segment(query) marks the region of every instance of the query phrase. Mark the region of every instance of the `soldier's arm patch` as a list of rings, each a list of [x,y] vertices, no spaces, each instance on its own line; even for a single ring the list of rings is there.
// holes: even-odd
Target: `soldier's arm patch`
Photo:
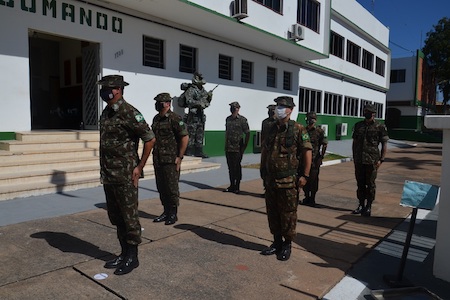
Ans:
[[[304,141],[308,141],[310,138],[308,133],[304,133],[302,136],[302,140]]]
[[[136,116],[135,114],[135,118],[138,122],[142,122],[145,121],[145,120],[142,114],[137,114]]]
[[[184,125],[184,122],[183,121],[179,121],[179,125],[182,126]]]

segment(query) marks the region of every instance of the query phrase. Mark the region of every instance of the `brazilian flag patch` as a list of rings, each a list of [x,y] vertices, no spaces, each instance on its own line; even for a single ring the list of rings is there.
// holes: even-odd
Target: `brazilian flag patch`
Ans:
[[[180,126],[183,126],[184,124],[183,120],[182,122],[181,120],[179,123]]]
[[[138,122],[142,122],[145,121],[145,120],[142,114],[137,114],[136,116],[135,114],[135,118]]]
[[[308,133],[304,133],[302,136],[303,141],[306,141],[310,139],[310,138]]]

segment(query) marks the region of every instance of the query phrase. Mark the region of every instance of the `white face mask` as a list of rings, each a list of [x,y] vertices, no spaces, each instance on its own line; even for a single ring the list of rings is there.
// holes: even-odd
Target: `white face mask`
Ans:
[[[285,118],[286,118],[287,114],[286,111],[286,107],[278,106],[277,105],[276,112],[276,117],[281,120]]]

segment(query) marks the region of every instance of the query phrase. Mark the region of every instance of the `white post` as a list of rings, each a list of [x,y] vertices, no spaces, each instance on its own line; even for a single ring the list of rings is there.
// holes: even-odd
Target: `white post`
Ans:
[[[440,191],[438,216],[436,238],[435,254],[434,259],[433,275],[450,283],[450,259],[448,259],[450,251],[450,239],[448,238],[450,233],[450,185],[446,183],[446,179],[450,178],[450,116],[436,115],[429,115],[425,117],[425,126],[428,128],[439,129],[443,129],[443,143],[442,154],[441,177]]]

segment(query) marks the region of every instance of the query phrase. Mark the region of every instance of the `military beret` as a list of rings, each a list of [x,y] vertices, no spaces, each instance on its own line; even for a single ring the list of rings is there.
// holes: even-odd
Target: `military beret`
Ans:
[[[370,112],[375,113],[377,112],[375,105],[371,104],[367,104],[364,106],[364,110],[366,110]]]
[[[230,103],[229,105],[232,107],[240,108],[240,104],[239,103],[235,101],[235,102]]]
[[[271,104],[267,106],[267,109],[272,110],[273,110],[277,107],[276,106],[275,104]]]
[[[127,86],[130,84],[123,80],[123,76],[119,75],[108,75],[103,77],[102,78],[102,79],[97,82],[98,85],[102,85],[104,87],[122,87]]]
[[[276,105],[278,105],[290,107],[295,107],[295,105],[292,97],[286,96],[280,96],[273,100],[278,104]]]
[[[317,119],[316,113],[314,112],[308,112],[307,114],[307,118],[316,119]]]
[[[172,100],[172,98],[169,93],[161,93],[157,95],[154,99],[155,100],[158,102],[171,102]]]

